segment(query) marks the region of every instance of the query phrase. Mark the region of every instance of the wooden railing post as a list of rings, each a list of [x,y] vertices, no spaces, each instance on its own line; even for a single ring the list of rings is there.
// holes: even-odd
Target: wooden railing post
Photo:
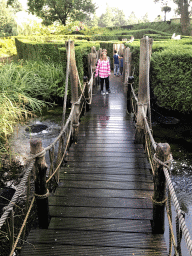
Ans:
[[[128,76],[132,75],[131,74],[131,65],[132,53],[130,52],[130,48],[124,48],[123,55],[123,81],[124,85],[127,85],[127,80]]]
[[[142,112],[142,108],[144,105],[145,113],[147,113],[147,108],[149,104],[150,100],[149,87],[149,68],[151,55],[152,49],[152,44],[153,40],[151,38],[145,37],[140,40],[140,56],[139,77],[139,84],[138,97],[139,105],[138,103],[137,123],[135,139],[135,143],[143,143],[144,130],[143,117]]]
[[[48,191],[46,181],[46,177],[47,165],[45,161],[45,156],[41,156],[36,158],[35,165],[35,192],[37,208],[38,214],[39,228],[46,229],[48,228],[50,219],[49,211],[48,198]],[[41,140],[31,140],[30,143],[30,153],[33,155],[43,151],[42,144]]]
[[[78,77],[78,72],[76,64],[75,55],[74,41],[70,41],[67,43],[70,43],[70,69],[71,87],[71,103],[75,105],[75,110],[73,118],[73,141],[76,142],[77,140],[78,131],[79,127],[79,107],[80,105],[78,101],[78,82],[79,84]]]
[[[160,163],[156,162],[154,170],[154,185],[153,206],[153,217],[152,230],[154,234],[162,234],[164,233],[164,229],[165,203],[166,200],[165,195],[166,181],[165,176],[163,171],[163,167]],[[163,163],[169,160],[170,154],[170,148],[169,144],[165,143],[160,143],[157,145],[156,152],[156,158],[163,162]]]
[[[88,81],[88,77],[84,77],[84,83],[86,83],[85,90],[85,100],[86,98],[85,107],[85,111],[89,111],[89,106],[90,106],[87,101],[89,101],[89,94]]]
[[[127,94],[127,109],[128,113],[132,113],[132,98],[131,100],[132,96],[131,85],[132,84],[128,83]]]
[[[89,79],[91,78],[92,72],[95,72],[96,68],[97,58],[97,54],[92,52],[93,53],[89,53],[88,56],[88,69]],[[96,85],[96,79],[94,76],[94,80],[93,84]]]

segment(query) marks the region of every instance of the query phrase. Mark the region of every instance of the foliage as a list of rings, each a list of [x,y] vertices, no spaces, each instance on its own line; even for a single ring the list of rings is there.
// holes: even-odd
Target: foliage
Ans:
[[[0,37],[0,55],[1,57],[8,56],[16,55],[17,51],[16,53],[15,41],[14,38],[5,38],[1,39]]]
[[[139,39],[148,34],[156,34],[161,35],[161,38],[171,38],[171,34],[169,34],[165,32],[157,31],[153,29],[149,29],[145,28],[147,29],[129,30],[124,29],[120,30],[114,30],[108,31],[105,33],[101,34],[101,33],[97,35],[96,33],[93,37],[92,35],[92,40],[98,41],[96,40],[106,41],[117,40],[121,41],[122,39],[127,38],[128,41],[131,37],[132,36],[134,36],[135,39]]]
[[[175,110],[185,113],[190,113],[192,110],[192,95],[191,76],[192,64],[191,60],[192,56],[192,49],[191,45],[179,44],[172,45],[171,41],[163,51],[157,51],[152,54],[151,68],[150,72],[151,80],[151,85],[153,89],[159,105],[163,107],[168,109]]]
[[[192,54],[192,39],[188,38],[177,41],[175,40],[159,41],[153,41],[152,52],[152,56],[150,72],[150,84],[159,105],[165,108],[172,110],[176,110],[180,112],[186,113],[190,113],[192,110],[192,97],[191,74],[192,66],[191,62]],[[132,43],[126,43],[125,46],[129,47],[132,53],[132,64],[135,69],[134,73],[135,81],[135,86],[138,87],[139,81],[139,72],[140,50],[140,43],[135,41]]]
[[[137,30],[140,29],[153,29],[157,31],[165,32],[171,34],[175,33],[177,34],[181,34],[181,26],[182,25],[173,23],[167,22],[151,22],[146,23],[143,23],[135,25],[134,25],[133,29]]]
[[[35,14],[43,19],[44,23],[45,24],[49,25],[53,23],[54,21],[58,21],[65,25],[67,24],[67,20],[73,21],[77,20],[79,21],[83,21],[86,17],[95,12],[96,8],[95,4],[93,4],[91,0],[55,0],[56,1],[48,0],[28,0],[29,11],[33,14]]]
[[[0,36],[5,36],[12,35],[13,31],[13,27],[17,26],[16,25],[16,23],[14,19],[14,11],[12,7],[7,7],[7,1],[5,0],[0,0]]]
[[[40,111],[47,101],[54,102],[59,97],[63,97],[64,86],[63,79],[63,68],[61,65],[57,65],[41,61],[27,61],[25,62],[21,61],[18,63],[14,63],[3,65],[0,70],[0,137],[7,137],[13,130],[14,125],[19,121],[24,121],[27,117],[32,115],[36,111]]]
[[[164,20],[165,22],[166,20],[166,13],[171,11],[171,7],[170,7],[166,5],[167,6],[163,6],[161,9],[161,11],[165,13]]]

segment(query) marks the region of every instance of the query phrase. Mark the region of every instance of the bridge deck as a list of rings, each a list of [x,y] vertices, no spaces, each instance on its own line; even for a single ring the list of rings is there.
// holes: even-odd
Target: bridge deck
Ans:
[[[60,185],[57,189],[55,195],[49,198],[50,212],[52,217],[48,230],[41,230],[37,229],[30,232],[27,242],[23,247],[21,252],[21,256],[46,255],[89,255],[93,256],[110,255],[120,256],[129,255],[167,255],[167,251],[163,235],[153,235],[151,230],[152,210],[152,206],[150,198],[153,192],[153,184],[145,154],[141,145],[134,144],[134,136],[135,128],[133,123],[126,111],[126,99],[123,86],[120,77],[111,77],[111,94],[102,97],[97,91],[93,97],[93,101],[91,109],[82,119],[77,144],[73,144],[69,152],[66,167],[61,169],[61,181]]]

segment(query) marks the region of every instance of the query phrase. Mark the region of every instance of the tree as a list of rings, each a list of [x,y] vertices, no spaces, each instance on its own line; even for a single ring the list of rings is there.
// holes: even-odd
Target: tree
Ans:
[[[164,16],[164,21],[166,21],[166,13],[171,11],[171,7],[170,7],[166,5],[167,6],[163,6],[161,9],[161,11],[165,13]]]
[[[141,18],[139,21],[139,23],[146,23],[150,22],[148,15],[148,13],[147,13],[142,17]]]
[[[8,7],[7,5],[7,1],[5,0],[1,0],[0,3],[0,35],[12,35],[12,30],[16,25],[16,23],[14,17],[14,11],[12,7]]]
[[[88,18],[84,21],[85,25],[89,26],[90,27],[94,27],[98,26],[99,17],[95,16],[97,15],[95,14],[92,16],[86,17]]]
[[[181,22],[182,34],[186,35],[190,34],[189,32],[190,24],[190,20],[189,16],[190,14],[189,9],[190,3],[192,0],[173,0],[174,3],[177,4],[178,7],[177,12],[180,16],[181,14]],[[167,1],[163,0],[154,0],[155,4],[156,3],[161,1],[162,4],[167,4]]]
[[[7,7],[10,6],[13,8],[14,13],[15,13],[19,12],[23,10],[22,4],[17,0],[8,0],[7,3]]]
[[[138,19],[135,14],[134,12],[131,12],[130,16],[128,18],[128,25],[135,24],[139,23],[138,22]]]
[[[29,11],[33,14],[35,14],[39,17],[43,19],[43,23],[47,25],[49,25],[56,21],[60,21],[65,27],[67,20],[74,21],[79,20],[77,21],[82,21],[84,20],[90,15],[94,13],[96,9],[96,5],[92,3],[92,0],[28,0]]]
[[[181,24],[182,32],[184,35],[188,35],[190,34],[189,30],[190,26],[190,20],[189,16],[190,14],[189,10],[190,2],[192,1],[188,0],[173,0],[178,6],[177,13],[181,15]]]
[[[106,12],[100,16],[98,23],[99,26],[102,27],[112,27],[113,25],[113,15],[112,10],[107,4]]]
[[[117,8],[113,8],[112,10],[113,14],[113,19],[112,17],[113,25],[116,26],[122,26],[127,25],[127,21],[125,17],[125,15],[123,11],[124,10],[121,10]]]

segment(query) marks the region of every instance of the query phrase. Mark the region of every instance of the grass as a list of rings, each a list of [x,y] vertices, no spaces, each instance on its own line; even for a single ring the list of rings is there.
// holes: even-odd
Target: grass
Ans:
[[[56,66],[55,64],[51,63],[28,61],[26,62],[20,61],[16,63],[14,62],[9,64],[5,64],[0,67],[0,153],[5,152],[6,148],[5,146],[6,142],[13,130],[15,126],[18,122],[23,122],[32,116],[37,112],[41,112],[43,108],[48,105],[54,105],[54,99],[59,95],[63,95],[60,91],[64,90],[63,81],[63,70],[61,66]]]

